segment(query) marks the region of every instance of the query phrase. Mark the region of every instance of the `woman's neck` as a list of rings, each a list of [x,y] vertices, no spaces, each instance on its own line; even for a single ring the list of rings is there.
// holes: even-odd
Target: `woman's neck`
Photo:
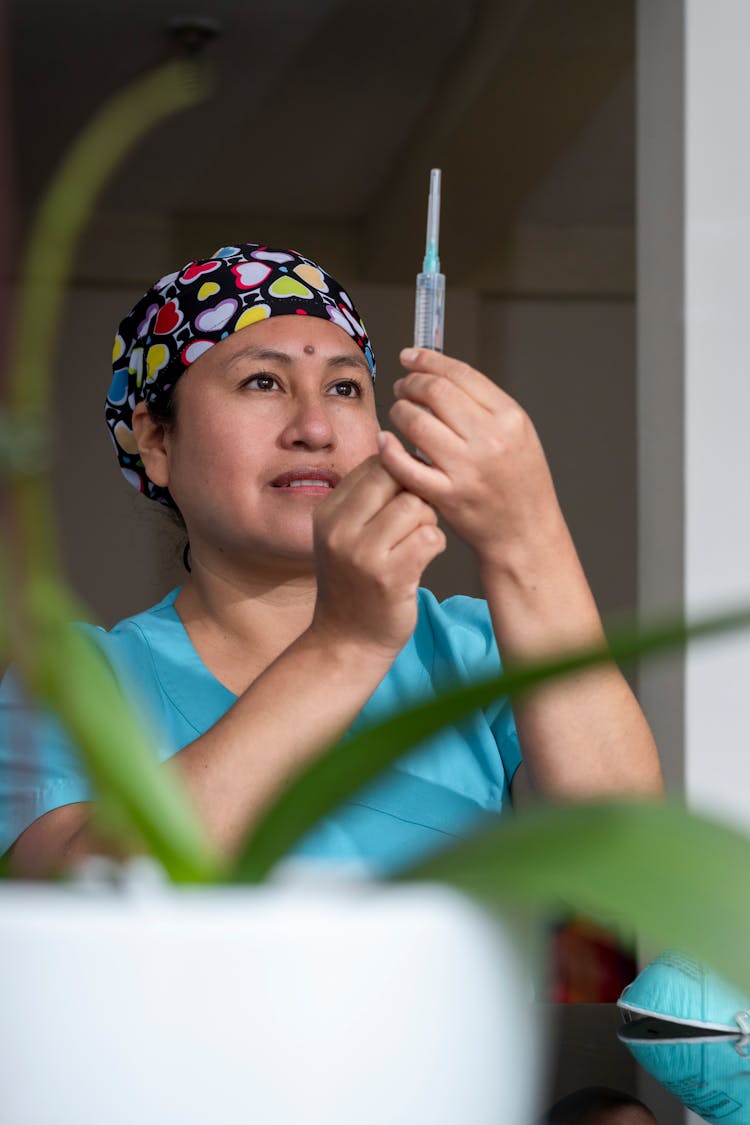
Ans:
[[[314,572],[304,567],[245,568],[241,571],[207,566],[195,559],[192,570],[175,601],[175,607],[194,646],[203,661],[218,679],[235,692],[241,691],[283,651],[304,632],[312,620],[317,591]]]

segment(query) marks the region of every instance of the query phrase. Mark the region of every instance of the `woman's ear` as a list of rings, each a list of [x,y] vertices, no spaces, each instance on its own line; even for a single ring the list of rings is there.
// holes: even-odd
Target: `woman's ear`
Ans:
[[[166,444],[167,431],[164,424],[152,418],[144,402],[139,402],[134,409],[132,417],[132,431],[147,475],[154,484],[166,488],[169,484],[169,468]]]

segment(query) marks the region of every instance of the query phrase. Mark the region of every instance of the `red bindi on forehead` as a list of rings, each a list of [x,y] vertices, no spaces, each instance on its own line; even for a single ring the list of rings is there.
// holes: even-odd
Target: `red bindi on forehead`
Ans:
[[[305,354],[311,355],[314,354],[315,350],[314,346],[311,344],[306,344],[303,349]]]

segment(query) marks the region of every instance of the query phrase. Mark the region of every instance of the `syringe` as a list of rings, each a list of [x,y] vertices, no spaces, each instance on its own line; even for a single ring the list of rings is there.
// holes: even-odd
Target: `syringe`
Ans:
[[[442,352],[445,305],[445,275],[441,273],[438,252],[440,213],[441,169],[431,169],[428,208],[426,247],[422,272],[417,275],[414,338],[414,347],[425,347]]]

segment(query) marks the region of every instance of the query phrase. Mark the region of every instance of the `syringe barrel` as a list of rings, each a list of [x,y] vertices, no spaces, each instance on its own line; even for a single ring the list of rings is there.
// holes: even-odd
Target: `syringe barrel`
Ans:
[[[440,273],[419,273],[416,280],[416,288],[414,342],[414,347],[424,347],[443,352],[443,332],[445,308],[445,275]]]

